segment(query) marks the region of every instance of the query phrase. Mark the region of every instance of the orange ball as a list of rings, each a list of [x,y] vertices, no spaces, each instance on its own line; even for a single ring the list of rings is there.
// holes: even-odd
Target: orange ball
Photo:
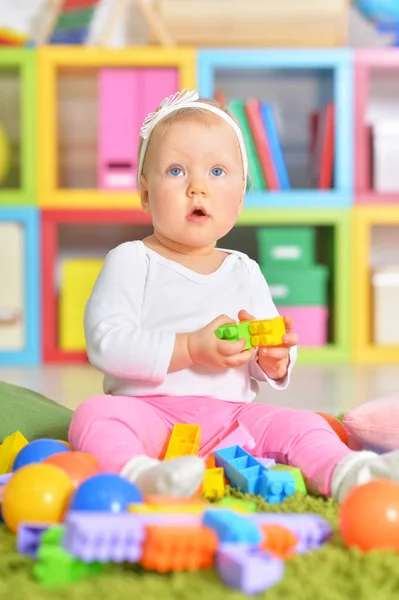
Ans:
[[[352,489],[342,503],[339,510],[339,529],[344,543],[348,546],[355,546],[365,552],[377,549],[386,549],[399,550],[399,483],[389,480],[377,479]]]
[[[329,414],[319,412],[315,414],[317,414],[324,418],[335,432],[344,444],[348,445],[348,436],[346,431],[342,423],[335,417]]]
[[[51,524],[61,522],[73,492],[73,487],[70,479],[67,474],[54,465],[41,463],[34,463],[22,467],[14,473],[5,486],[2,501],[2,515],[5,523],[10,530],[15,533],[21,523],[46,523]]]
[[[72,482],[73,487],[75,489],[84,481],[90,477],[98,473],[98,467],[92,462],[88,456],[83,453],[73,451],[68,453],[61,453],[53,455],[44,460],[43,463],[51,464],[63,470],[68,475]]]

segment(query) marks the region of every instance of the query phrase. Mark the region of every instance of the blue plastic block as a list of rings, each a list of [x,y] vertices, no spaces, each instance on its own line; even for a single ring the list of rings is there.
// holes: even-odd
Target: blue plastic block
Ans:
[[[261,474],[258,492],[269,504],[279,503],[285,500],[286,497],[294,494],[295,490],[295,480],[291,473],[265,470]]]
[[[224,510],[212,509],[204,512],[203,519],[203,525],[213,529],[217,535],[221,543],[231,542],[257,545],[261,543],[263,537],[261,532],[257,525],[247,517],[236,513],[230,510]]]

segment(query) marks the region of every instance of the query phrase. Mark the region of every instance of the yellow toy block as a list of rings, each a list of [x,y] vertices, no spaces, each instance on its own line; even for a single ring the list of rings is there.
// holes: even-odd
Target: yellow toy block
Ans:
[[[225,494],[224,469],[221,467],[217,468],[207,469],[205,472],[202,489],[202,492],[207,499],[223,498]]]
[[[167,460],[181,456],[188,455],[197,455],[199,451],[201,442],[201,429],[199,425],[194,425],[176,424],[172,432],[164,459]]]
[[[0,446],[0,475],[6,474],[11,472],[12,468],[15,458],[22,448],[26,446],[30,442],[23,436],[21,432],[17,431],[6,438]]]
[[[250,321],[248,327],[251,343],[253,347],[261,346],[282,345],[282,339],[286,332],[283,316],[268,320]]]
[[[61,269],[60,314],[59,326],[60,342],[60,346],[63,350],[74,351],[78,351],[85,350],[84,321],[84,314],[85,306],[103,264],[103,260],[97,259],[88,259],[78,258],[76,259],[67,259],[62,262]]]
[[[128,512],[139,515],[154,514],[181,514],[202,515],[205,510],[209,508],[209,504],[172,504],[171,505],[165,504],[132,504],[128,506]]]

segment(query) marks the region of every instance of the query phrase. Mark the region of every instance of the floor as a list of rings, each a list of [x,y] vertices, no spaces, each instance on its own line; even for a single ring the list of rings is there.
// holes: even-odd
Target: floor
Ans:
[[[283,392],[278,392],[272,389],[266,384],[261,384],[258,401],[271,404],[288,406],[335,414],[346,412],[355,406],[399,389],[399,366],[362,366],[346,365],[306,366],[300,365],[295,368],[290,386]],[[102,393],[102,375],[89,366],[80,364],[79,366],[42,366],[35,368],[20,368],[0,367],[0,380],[12,383],[35,390],[72,409],[89,396]]]

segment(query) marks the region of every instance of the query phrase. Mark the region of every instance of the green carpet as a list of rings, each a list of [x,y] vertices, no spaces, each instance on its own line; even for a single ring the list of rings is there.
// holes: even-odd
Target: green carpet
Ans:
[[[0,529],[0,600],[52,600],[56,599],[75,600],[92,600],[103,597],[109,600],[209,600],[221,598],[225,600],[239,600],[248,596],[229,590],[219,580],[216,572],[211,571],[166,575],[145,572],[138,567],[112,565],[106,573],[66,587],[46,589],[32,579],[31,573],[33,561],[17,554],[15,550],[15,538],[4,529]],[[258,599],[278,600],[397,600],[399,592],[399,555],[393,552],[381,551],[362,556],[361,552],[345,549],[337,533],[333,540],[322,548],[309,554],[295,557],[286,563],[286,572],[283,580],[268,591],[257,595]],[[337,506],[331,501],[298,495],[272,508],[259,499],[259,509],[275,512],[311,512],[320,514],[329,520],[335,529],[337,522]]]

